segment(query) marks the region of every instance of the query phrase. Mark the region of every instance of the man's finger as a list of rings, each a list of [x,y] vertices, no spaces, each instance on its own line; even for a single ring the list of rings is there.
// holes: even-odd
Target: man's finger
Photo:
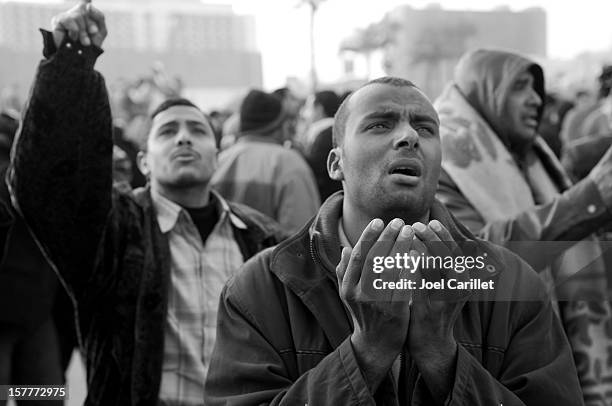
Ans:
[[[415,236],[421,240],[427,248],[429,255],[444,257],[451,254],[448,249],[446,245],[431,228],[420,222],[418,222],[412,225],[415,232]]]
[[[342,250],[341,257],[340,261],[336,268],[336,274],[338,281],[338,285],[339,289],[342,289],[344,277],[347,269],[348,263],[350,257],[351,249],[350,247],[344,247]]]
[[[87,28],[87,32],[90,36],[93,35],[97,34],[99,31],[97,24],[92,20],[88,17],[86,18]]]
[[[97,25],[99,30],[103,29],[102,28],[106,29],[105,19],[105,15],[98,9],[91,4],[89,4],[86,8],[88,18],[92,21]]]
[[[87,31],[88,29],[86,16],[82,14],[80,14],[74,17],[74,21],[78,24],[79,28],[79,39],[81,43],[83,46],[87,46],[91,45],[91,42]]]
[[[70,38],[74,41],[78,40],[80,32],[78,24],[72,19],[60,19],[57,23],[57,28],[54,30],[62,30],[66,32]]]
[[[432,243],[428,242],[426,243],[421,240],[418,235],[418,233],[415,229],[415,236],[413,242],[411,255],[417,253],[420,258],[420,266],[419,270],[421,271],[420,276],[428,282],[438,282],[442,280],[442,275],[440,271],[437,267],[439,265],[438,261],[427,259],[433,255],[430,251]],[[435,254],[432,256],[440,256],[439,254]]]
[[[380,219],[374,219],[366,227],[358,241],[355,245],[352,250],[347,268],[347,272],[345,276],[345,282],[348,287],[352,286],[356,286],[359,280],[363,266],[367,257],[368,253],[373,245],[377,240],[383,230],[384,222]]]
[[[97,32],[92,34],[90,31],[92,41],[96,46],[100,47],[107,35],[107,28],[104,15],[101,11],[96,8],[91,4],[87,4],[88,19],[95,24],[97,28]]]
[[[418,222],[413,224],[413,228],[417,237],[418,237],[424,242],[432,241],[433,242],[437,242],[441,241],[435,232],[428,227],[424,223]]]
[[[396,253],[402,256],[405,254],[409,254],[411,249],[414,238],[414,229],[409,225],[402,226],[402,228],[393,247],[390,255],[394,256]],[[412,293],[411,289],[397,289],[393,291],[392,300],[395,301],[401,301],[410,302],[412,299]],[[402,263],[396,273],[396,277],[397,281],[401,281],[402,279],[415,280],[414,276],[406,265]]]
[[[442,242],[444,242],[452,254],[457,254],[460,252],[459,247],[454,239],[450,233],[444,225],[439,221],[435,219],[429,222],[428,228],[432,230]]]
[[[362,289],[365,284],[369,284],[375,275],[373,271],[375,264],[375,258],[386,258],[390,253],[399,233],[404,225],[403,220],[397,218],[389,222],[378,238],[365,254],[366,254],[366,258],[364,264],[361,268],[361,276],[360,281]]]
[[[372,247],[376,242],[385,225],[381,219],[373,219],[366,227],[361,234],[361,236],[353,248],[348,265],[348,271],[345,279],[348,286],[355,286],[359,283],[359,279],[361,276],[361,271],[364,265],[369,252]]]
[[[398,237],[398,236],[404,225],[403,219],[396,218],[389,222],[378,238],[375,242],[373,247],[370,248],[369,253],[369,260],[372,261],[372,256],[380,256],[384,257],[389,255]]]

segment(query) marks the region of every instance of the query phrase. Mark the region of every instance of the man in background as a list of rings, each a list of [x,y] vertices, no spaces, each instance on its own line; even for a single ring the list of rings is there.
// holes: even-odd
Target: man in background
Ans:
[[[247,205],[273,218],[289,233],[297,232],[316,212],[320,204],[320,198],[312,172],[305,161],[299,153],[282,145],[289,138],[292,126],[282,102],[277,96],[258,90],[251,90],[242,102],[240,110],[240,132],[236,143],[219,155],[219,166],[211,182],[216,190],[227,199]]]

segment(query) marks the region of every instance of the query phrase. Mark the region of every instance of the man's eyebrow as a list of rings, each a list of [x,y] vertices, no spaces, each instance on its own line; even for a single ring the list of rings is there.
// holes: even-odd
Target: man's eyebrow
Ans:
[[[394,108],[381,108],[377,110],[370,113],[363,117],[362,121],[366,121],[374,119],[382,119],[399,120],[401,116],[405,114],[403,111],[401,112]],[[407,113],[410,121],[424,122],[428,122],[436,125],[440,125],[438,119],[426,111],[421,111],[417,110],[415,111],[408,111]]]
[[[207,127],[206,123],[202,121],[192,120],[186,120],[187,124],[191,126],[198,126]]]
[[[168,127],[173,127],[178,126],[178,122],[176,120],[172,120],[170,121],[169,121],[159,125],[158,128],[159,129],[165,128]]]
[[[380,109],[366,115],[363,119],[364,120],[377,119],[381,118],[386,119],[397,119],[400,117],[400,113],[397,110],[393,109]]]
[[[430,114],[423,112],[415,112],[410,114],[411,121],[422,122],[430,122],[430,123],[438,125],[439,123],[438,119]]]
[[[527,76],[518,76],[514,81],[514,86],[523,86],[528,84],[530,80],[531,79]]]

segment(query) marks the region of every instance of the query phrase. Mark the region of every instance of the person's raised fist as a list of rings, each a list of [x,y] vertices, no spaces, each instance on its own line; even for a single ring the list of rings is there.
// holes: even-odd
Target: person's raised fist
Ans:
[[[67,11],[54,16],[52,20],[52,26],[55,45],[59,47],[67,34],[73,41],[79,41],[84,46],[95,45],[100,48],[107,35],[107,31],[104,14],[93,6],[90,0],[81,0],[79,3]]]

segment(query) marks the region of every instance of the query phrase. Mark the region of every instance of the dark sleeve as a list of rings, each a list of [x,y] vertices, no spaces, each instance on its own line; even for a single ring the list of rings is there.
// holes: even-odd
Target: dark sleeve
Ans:
[[[569,346],[559,321],[554,314],[551,305],[536,302],[532,303],[533,311],[525,322],[515,333],[504,355],[505,360],[502,375],[496,380],[463,346],[459,346],[454,388],[446,405],[498,405],[513,406],[553,404],[570,406],[583,404],[580,387]]]
[[[67,39],[56,50],[51,32],[43,32],[46,59],[40,62],[15,144],[8,181],[14,203],[48,257],[52,261],[65,283],[77,290],[85,283],[93,268],[111,209],[112,173],[112,130],[109,103],[103,77],[92,68],[101,51],[98,47],[84,47]]]
[[[501,220],[486,222],[459,189],[446,171],[442,170],[440,178],[436,197],[447,206],[454,216],[475,234],[484,239],[500,245],[505,246],[511,241],[579,241],[591,234],[600,227],[612,219],[612,215],[608,210],[595,184],[588,178],[578,183],[546,204],[538,205],[514,216]]]
[[[494,377],[463,345],[459,346],[454,387],[446,404],[450,406],[461,405],[495,405],[514,406],[553,405],[566,406],[583,404],[582,394],[569,343],[558,318],[554,312],[542,281],[525,262],[515,255],[507,253],[504,260],[507,266],[496,283],[496,290],[504,289],[491,305],[496,308],[491,315],[506,318],[508,323],[488,334],[508,334],[508,343],[504,350],[498,347],[498,351],[503,351],[503,360],[498,373]],[[514,285],[521,293],[521,298],[528,300],[510,302],[503,298]],[[500,331],[507,328],[507,332]]]
[[[274,312],[281,312],[281,300],[271,299],[273,294],[266,290],[263,294],[259,289],[260,281],[243,280],[239,289],[233,278],[223,290],[219,304],[216,344],[213,352],[205,389],[205,404],[209,406],[224,405],[242,406],[263,405],[281,405],[292,406],[305,404],[320,406],[355,405],[376,405],[374,398],[370,395],[348,338],[319,362],[317,366],[298,377],[292,377],[283,357],[283,349],[274,345],[274,334],[283,335],[286,331],[273,331],[262,326],[256,316],[265,313],[266,322],[276,320],[276,329],[282,326],[283,315]],[[265,305],[256,308],[248,305],[240,298],[257,295],[262,303],[279,303],[276,307]],[[257,262],[259,255],[244,266],[260,266],[262,261]],[[250,270],[242,269],[239,276]]]

